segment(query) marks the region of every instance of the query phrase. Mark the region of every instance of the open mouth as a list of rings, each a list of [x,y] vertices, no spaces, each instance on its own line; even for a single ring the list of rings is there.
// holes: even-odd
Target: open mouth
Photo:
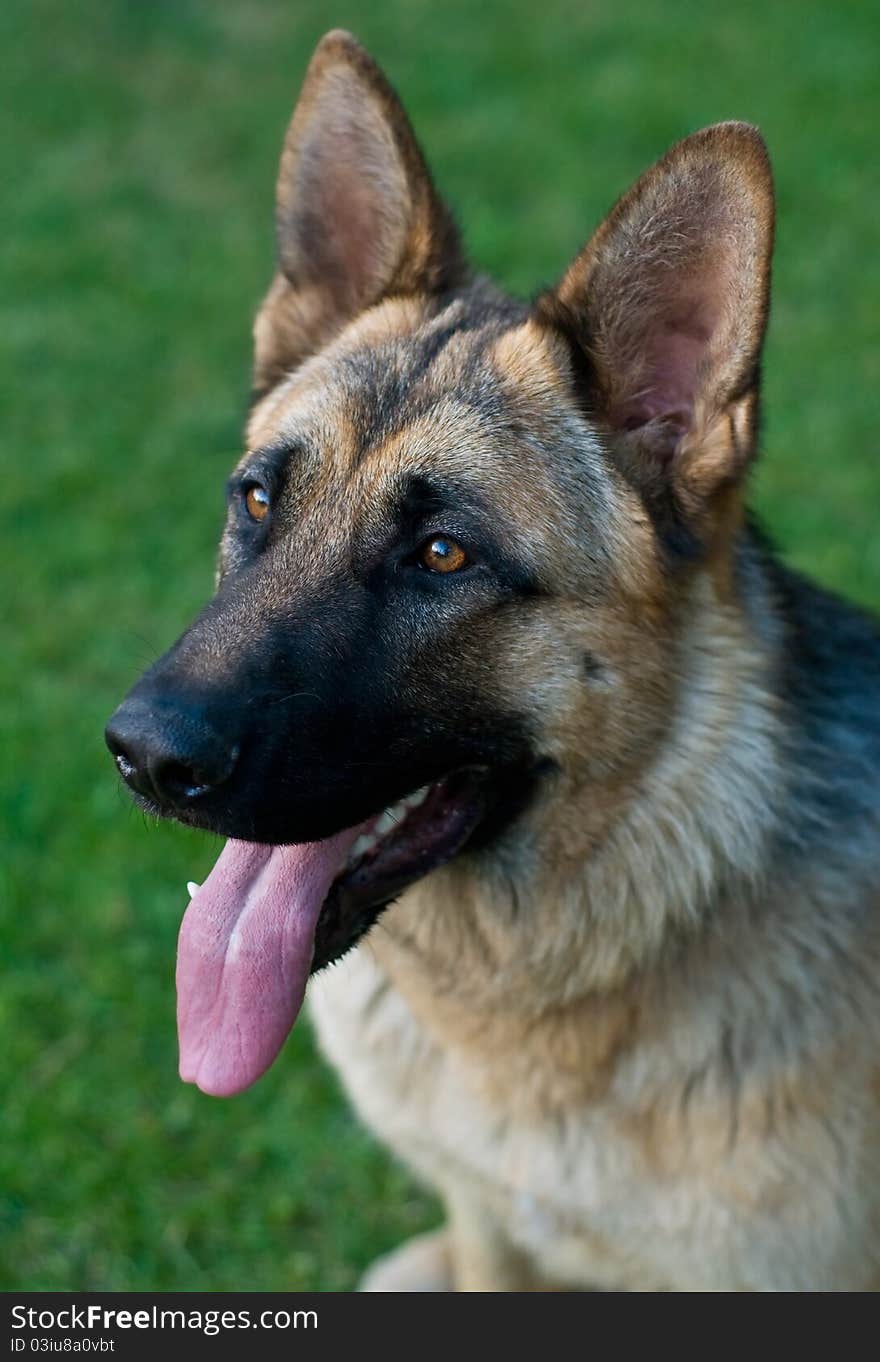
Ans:
[[[381,910],[411,884],[451,858],[462,848],[487,809],[486,772],[470,770],[456,773],[415,792],[379,816],[358,837],[341,872],[335,877],[317,924],[312,972],[339,958],[370,928]]]
[[[190,885],[192,900],[182,922],[178,946],[177,979],[181,1077],[213,1095],[231,1095],[251,1085],[274,1061],[300,1011],[309,974],[341,956],[362,937],[385,907],[407,887],[458,853],[485,815],[490,798],[486,769],[469,769],[453,773],[409,795],[388,810],[322,841],[295,845],[270,845],[229,840],[203,886]]]

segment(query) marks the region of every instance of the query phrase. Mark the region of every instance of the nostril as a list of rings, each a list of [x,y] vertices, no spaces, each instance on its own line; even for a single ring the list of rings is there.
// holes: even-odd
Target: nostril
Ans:
[[[113,757],[120,774],[128,783],[132,783],[133,779],[136,775],[136,764],[125,744],[109,726],[105,731],[106,744]]]
[[[156,751],[148,760],[147,767],[153,787],[161,797],[178,805],[192,802],[213,791],[230,777],[237,762],[239,751],[238,745],[225,750],[221,745],[204,743],[198,752],[189,753]]]
[[[105,739],[107,747],[111,753],[117,760],[121,757],[128,760],[128,756],[124,744],[108,726],[105,732]]]
[[[135,775],[136,769],[134,765],[126,756],[123,752],[118,752],[115,757],[116,764],[121,776],[127,781],[131,781]]]
[[[179,761],[170,760],[158,762],[150,768],[150,773],[156,788],[175,799],[194,800],[207,792],[215,784],[202,772]]]

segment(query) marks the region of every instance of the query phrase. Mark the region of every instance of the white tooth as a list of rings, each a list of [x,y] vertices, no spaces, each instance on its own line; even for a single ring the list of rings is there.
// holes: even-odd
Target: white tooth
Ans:
[[[406,798],[402,803],[409,809],[416,809],[423,803],[430,791],[431,786],[426,786],[415,792]]]
[[[189,881],[186,886],[190,899],[192,899],[201,886],[197,882]]]
[[[373,836],[378,839],[386,834],[396,826],[400,819],[399,806],[385,811],[378,820],[373,830]]]
[[[356,841],[352,848],[350,859],[354,860],[358,859],[375,845],[375,838],[368,834],[362,834]]]

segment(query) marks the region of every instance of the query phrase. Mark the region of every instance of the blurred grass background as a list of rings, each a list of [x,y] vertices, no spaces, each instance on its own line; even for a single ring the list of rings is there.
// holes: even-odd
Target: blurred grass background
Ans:
[[[104,720],[139,669],[174,638],[209,591],[225,474],[236,456],[248,382],[250,316],[270,271],[272,191],[281,137],[312,45],[329,26],[350,26],[373,50],[400,90],[477,261],[525,293],[555,277],[618,192],[672,141],[707,122],[735,115],[761,125],[775,161],[780,206],[774,309],[765,367],[765,457],[757,480],[756,503],[791,560],[865,602],[880,605],[880,379],[878,239],[878,15],[875,1],[704,4],[689,0],[474,3],[469,0],[284,0],[77,0],[6,0],[1,10],[3,220],[0,357],[3,626],[0,677],[2,865],[0,1287],[43,1289],[347,1289],[372,1256],[435,1219],[438,1211],[358,1128],[301,1026],[271,1073],[250,1093],[223,1104],[177,1081],[172,967],[187,878],[202,879],[218,848],[205,838],[142,821],[122,795],[100,737]]]

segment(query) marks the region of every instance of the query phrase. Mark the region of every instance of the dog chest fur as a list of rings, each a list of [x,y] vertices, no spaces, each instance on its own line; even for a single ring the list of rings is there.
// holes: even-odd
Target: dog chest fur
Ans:
[[[631,1052],[602,1096],[543,1113],[542,1070],[549,1063],[548,1038],[538,1025],[520,1071],[533,1092],[499,1096],[492,1072],[507,1059],[489,1046],[466,1049],[445,1046],[420,1021],[380,964],[381,951],[366,943],[310,985],[311,1012],[323,1049],[338,1070],[362,1119],[430,1186],[478,1206],[486,1231],[499,1232],[528,1256],[538,1282],[548,1287],[647,1290],[787,1290],[844,1289],[855,1281],[872,1284],[875,1247],[844,1209],[869,1171],[854,1115],[865,1110],[870,1057],[853,1066],[853,1081],[832,1085],[836,1055],[829,1052],[825,1072],[810,1074],[811,1101],[769,1113],[770,1087],[739,1097],[738,1129],[732,1129],[729,1093],[692,1094],[683,1107],[686,1064],[670,1035],[657,1035]],[[644,1104],[644,1072],[653,1072],[653,1100]]]

